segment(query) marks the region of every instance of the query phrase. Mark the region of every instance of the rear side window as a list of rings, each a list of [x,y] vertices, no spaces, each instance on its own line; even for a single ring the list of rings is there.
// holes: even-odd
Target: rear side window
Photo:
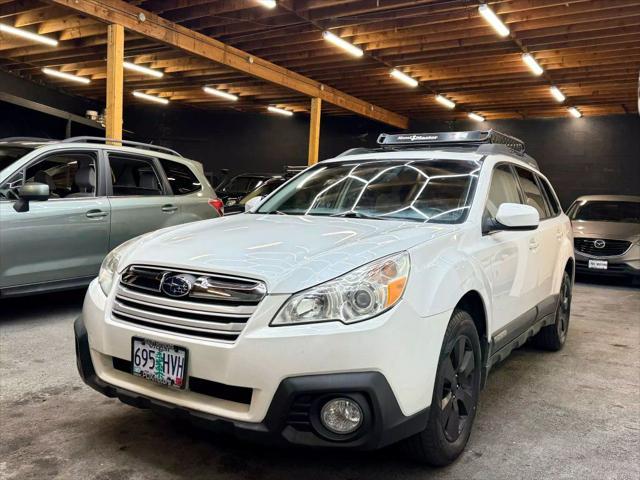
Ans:
[[[548,209],[550,210],[552,216],[556,216],[560,214],[561,208],[556,197],[552,188],[548,181],[540,176],[536,175],[540,185],[544,191],[548,205]]]
[[[113,196],[156,196],[163,195],[163,190],[154,163],[151,159],[139,157],[131,157],[123,155],[109,153],[109,160],[111,175]]]
[[[160,162],[175,196],[176,195],[182,195],[191,193],[202,189],[202,185],[198,179],[186,165],[168,160],[160,159]]]
[[[509,165],[504,164],[496,167],[493,172],[490,189],[484,215],[485,219],[494,219],[501,204],[506,203],[522,203],[519,192],[517,181]]]
[[[526,198],[526,204],[533,207],[538,210],[540,219],[545,219],[550,217],[550,213],[543,194],[539,187],[534,175],[531,171],[516,166],[516,170],[523,190]]]

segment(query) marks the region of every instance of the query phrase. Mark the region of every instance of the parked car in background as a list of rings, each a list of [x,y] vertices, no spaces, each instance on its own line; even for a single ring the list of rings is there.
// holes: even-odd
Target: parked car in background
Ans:
[[[259,198],[265,197],[273,192],[279,187],[285,183],[286,181],[307,168],[307,166],[287,166],[285,169],[285,173],[280,175],[275,175],[262,183],[257,187],[240,199],[230,198],[225,205],[225,215],[241,213],[245,211],[245,206],[251,199],[261,197]]]
[[[119,146],[106,144],[104,139],[93,137],[77,137],[59,141],[42,139],[10,138],[0,140],[0,296],[7,296],[86,286],[97,274],[102,261],[109,251],[131,238],[164,227],[222,216],[222,204],[204,176],[201,163],[181,157],[177,152],[162,147],[125,141]]]
[[[476,414],[480,392],[490,368],[532,337],[540,348],[559,351],[567,339],[574,269],[571,227],[550,184],[519,140],[491,131],[381,136],[380,148],[323,161],[293,178],[245,214],[166,229],[158,234],[138,237],[110,253],[88,291],[81,316],[75,323],[77,365],[84,382],[101,393],[139,407],[175,414],[181,419],[273,443],[374,450],[406,439],[408,450],[420,460],[437,466],[452,463],[465,448]],[[504,414],[492,420],[504,424]]]
[[[262,185],[266,181],[274,177],[276,174],[262,173],[245,173],[224,179],[216,188],[217,195],[223,202],[225,206],[231,201],[231,206],[238,201],[248,193]]]
[[[225,205],[225,214],[230,215],[244,212],[246,203],[253,198],[267,196],[287,181],[284,176],[274,176],[260,184],[259,186],[238,200],[235,198],[230,198]]]
[[[225,207],[232,207],[236,205],[247,195],[259,188],[267,181],[281,177],[289,178],[308,167],[306,166],[285,166],[285,173],[244,173],[231,177],[227,176],[216,188],[217,195],[223,200]],[[272,191],[276,188],[268,190],[273,184],[265,190]],[[239,209],[232,209],[233,212]]]
[[[576,264],[576,271],[580,273],[621,277],[625,276],[640,281],[640,196],[610,195],[591,195],[579,197],[568,210],[568,215],[571,219],[574,237]]]

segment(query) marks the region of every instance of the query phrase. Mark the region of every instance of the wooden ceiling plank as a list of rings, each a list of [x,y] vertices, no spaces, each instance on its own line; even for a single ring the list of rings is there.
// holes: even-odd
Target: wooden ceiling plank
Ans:
[[[243,72],[286,87],[312,97],[319,97],[326,101],[351,110],[355,113],[405,129],[408,125],[407,118],[363,101],[332,88],[321,85],[317,82],[256,57],[252,57],[247,53],[211,39],[161,18],[149,12],[145,12],[146,22],[138,22],[138,15],[145,11],[118,0],[110,0],[99,2],[88,0],[52,0],[57,4],[69,7],[74,10],[98,19],[117,23],[140,34],[236,69]]]

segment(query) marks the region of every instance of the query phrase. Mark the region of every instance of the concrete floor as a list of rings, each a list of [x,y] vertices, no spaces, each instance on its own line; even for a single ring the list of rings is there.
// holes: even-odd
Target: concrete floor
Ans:
[[[274,449],[246,444],[229,437],[211,438],[208,434],[107,398],[86,387],[77,376],[71,324],[81,309],[82,292],[0,301],[0,479],[175,479],[179,478],[272,479],[552,479],[639,479],[640,471],[640,290],[622,286],[580,283],[576,285],[568,344],[562,352],[551,354],[524,347],[492,371],[486,390],[482,393],[479,413],[468,449],[455,464],[445,469],[433,470],[406,460],[396,448],[370,453]]]

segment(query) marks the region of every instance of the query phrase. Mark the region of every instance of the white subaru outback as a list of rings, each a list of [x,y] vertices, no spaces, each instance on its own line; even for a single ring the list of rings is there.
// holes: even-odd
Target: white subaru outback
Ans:
[[[245,214],[169,228],[133,239],[110,253],[88,291],[82,315],[75,324],[78,369],[85,382],[99,392],[135,406],[166,412],[211,428],[232,431],[238,435],[307,446],[372,449],[403,440],[418,458],[433,465],[449,464],[462,452],[471,432],[481,388],[491,367],[530,338],[547,350],[561,349],[567,337],[574,266],[571,226],[551,186],[519,140],[492,131],[380,136],[379,149],[355,149],[303,171],[262,201],[253,201]]]

